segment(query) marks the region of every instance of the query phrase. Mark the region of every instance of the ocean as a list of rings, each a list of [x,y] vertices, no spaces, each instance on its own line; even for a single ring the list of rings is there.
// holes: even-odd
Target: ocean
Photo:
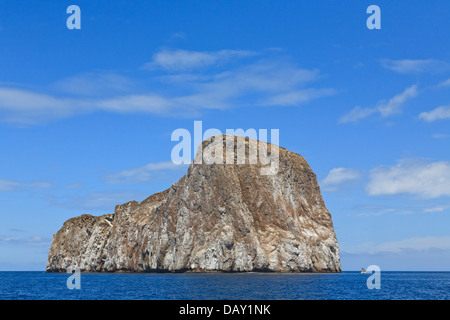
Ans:
[[[0,272],[0,300],[81,300],[174,300],[201,300],[208,299],[219,300],[223,299],[238,300],[341,300],[345,299],[358,300],[392,300],[419,299],[450,300],[450,272],[381,272],[381,288],[369,290],[366,283],[370,275],[357,272],[345,272],[338,274],[288,274],[266,273],[208,273],[194,274],[142,273],[111,273],[107,274],[97,273],[80,273],[80,289],[68,290],[67,281],[71,274],[60,274],[40,272]]]

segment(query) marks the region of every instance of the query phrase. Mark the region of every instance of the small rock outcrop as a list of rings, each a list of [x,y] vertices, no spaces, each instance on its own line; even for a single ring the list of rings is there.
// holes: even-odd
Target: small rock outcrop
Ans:
[[[264,271],[285,272],[341,272],[339,248],[330,213],[325,206],[315,174],[302,156],[264,142],[258,142],[265,145],[273,161],[277,161],[278,171],[272,175],[261,175],[262,164],[195,164],[191,164],[186,175],[168,189],[153,195],[141,202],[132,201],[115,207],[115,213],[99,216],[84,215],[68,220],[54,236],[49,252],[46,270],[50,272],[65,272],[69,268],[75,266],[86,272],[207,272],[212,271],[235,272]],[[216,140],[217,136],[203,141],[203,151]],[[246,138],[245,151],[247,156],[251,147],[250,141],[256,141]],[[232,137],[236,144],[232,151],[236,151],[237,137]],[[277,158],[273,157],[275,148],[277,152]],[[223,144],[224,155],[228,151]],[[203,155],[198,151],[196,158]]]

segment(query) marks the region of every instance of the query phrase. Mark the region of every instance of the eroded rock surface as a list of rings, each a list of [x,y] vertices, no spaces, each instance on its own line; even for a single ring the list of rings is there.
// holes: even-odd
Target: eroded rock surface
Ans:
[[[278,173],[273,175],[262,175],[260,171],[262,164],[191,164],[186,175],[167,190],[153,195],[140,203],[135,201],[116,206],[114,213],[101,216],[83,215],[66,221],[61,229],[54,235],[48,257],[47,272],[65,272],[70,266],[78,266],[82,271],[99,272],[113,272],[117,271],[142,272],[224,271],[229,272],[262,271],[289,272],[341,272],[338,243],[334,231],[331,216],[322,198],[316,176],[304,158],[283,148],[276,148],[279,152]],[[203,142],[203,151],[216,139],[211,138]],[[267,143],[268,151],[275,150],[271,144]],[[246,139],[247,148],[252,140]]]

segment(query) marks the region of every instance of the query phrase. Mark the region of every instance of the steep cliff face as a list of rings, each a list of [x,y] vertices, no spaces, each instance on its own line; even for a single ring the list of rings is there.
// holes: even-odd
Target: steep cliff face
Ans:
[[[168,271],[172,272],[193,271],[222,271],[235,272],[258,271],[295,272],[340,272],[339,248],[333,228],[331,216],[322,199],[316,177],[304,158],[283,148],[276,148],[279,152],[278,160],[272,155],[272,160],[277,161],[278,173],[271,175],[261,175],[261,164],[200,164],[191,164],[187,174],[165,191],[153,195],[140,203],[133,201],[117,206],[114,213],[96,217],[87,214],[66,221],[61,229],[54,235],[48,257],[47,272],[65,272],[70,266],[78,266],[82,271],[101,272],[127,271],[134,272]],[[211,138],[203,142],[203,151],[216,139]],[[249,141],[247,138],[245,152],[249,153]],[[265,144],[269,151],[275,150],[271,144]]]

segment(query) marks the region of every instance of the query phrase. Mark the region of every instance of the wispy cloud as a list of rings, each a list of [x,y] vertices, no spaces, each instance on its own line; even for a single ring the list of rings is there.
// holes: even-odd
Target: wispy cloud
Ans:
[[[75,183],[71,183],[64,186],[64,188],[71,189],[78,189],[83,187],[83,183],[77,182],[73,182]]]
[[[379,101],[375,107],[371,108],[362,108],[358,106],[351,111],[347,114],[340,118],[340,122],[343,123],[355,122],[362,119],[366,118],[372,115],[377,114],[384,118],[399,114],[402,112],[402,108],[406,101],[412,98],[417,96],[418,92],[418,88],[416,84],[404,90],[402,93],[395,96],[388,100],[383,100]]]
[[[420,196],[424,198],[437,198],[441,196],[450,196],[450,162],[440,161],[442,162],[426,162],[414,160],[403,160],[394,166],[384,166],[373,169],[370,174],[370,181],[366,188],[367,193],[372,196],[383,195],[411,194]]]
[[[186,40],[187,38],[187,34],[184,32],[177,32],[170,34],[168,41],[169,39],[169,41],[177,39]]]
[[[27,90],[3,87],[0,87],[0,108],[1,120],[5,122],[10,122],[22,124],[32,124],[37,122],[65,117],[82,112],[86,109],[83,103],[78,103],[74,99],[59,98],[44,94],[32,92]]]
[[[445,134],[436,133],[435,135],[434,133],[432,137],[436,139],[445,139],[449,137],[449,135]]]
[[[15,191],[23,189],[43,189],[52,187],[52,184],[51,184],[47,182],[23,182],[12,180],[0,179],[0,191]]]
[[[439,120],[450,119],[450,106],[442,106],[428,112],[422,112],[419,116],[419,118],[427,122],[433,122]]]
[[[333,192],[331,191],[337,191],[340,186],[345,185],[353,181],[359,180],[361,176],[360,173],[357,169],[344,168],[335,168],[331,170],[328,175],[324,179],[320,181],[321,188],[325,191]]]
[[[450,87],[450,79],[449,79],[447,80],[446,80],[440,83],[439,86],[442,87]]]
[[[120,184],[139,183],[146,182],[152,180],[159,179],[163,176],[165,171],[175,171],[184,172],[187,170],[187,166],[183,165],[177,165],[169,161],[169,162],[150,163],[143,166],[138,167],[121,171],[117,173],[111,174],[104,177],[104,181],[109,184]]]
[[[417,85],[413,85],[401,93],[388,100],[386,103],[382,102],[380,104],[378,107],[378,111],[380,112],[383,117],[386,117],[400,113],[401,113],[401,109],[403,105],[407,100],[416,96],[417,94]]]
[[[1,236],[0,239],[0,244],[15,245],[23,245],[35,247],[45,247],[50,246],[51,242],[51,239],[45,238],[39,236],[23,237],[17,237]]]
[[[180,85],[195,88],[191,94],[178,98],[176,102],[186,106],[196,109],[200,106],[211,109],[223,109],[244,106],[298,106],[305,102],[321,97],[333,94],[335,90],[328,88],[313,88],[306,86],[320,77],[319,71],[298,68],[295,64],[286,61],[274,59],[260,60],[248,65],[244,65],[233,69],[214,74],[209,81],[186,81]]]
[[[419,207],[396,207],[375,205],[371,205],[359,206],[354,209],[360,212],[356,215],[361,216],[378,216],[390,214],[402,215],[419,214],[439,213],[450,209],[450,204],[434,204],[436,205],[431,205]]]
[[[164,49],[154,54],[151,62],[145,64],[142,68],[151,70],[160,68],[171,72],[185,71],[194,69],[207,67],[228,62],[232,60],[256,55],[256,52],[244,50],[223,50],[211,52],[205,51],[172,50]]]
[[[400,252],[404,250],[413,250],[420,251],[433,249],[446,250],[450,250],[450,236],[438,237],[431,236],[429,237],[417,237],[409,238],[397,241],[388,242],[382,243],[373,247],[369,251],[370,253],[383,252]]]
[[[116,94],[121,92],[125,93],[131,91],[134,85],[133,80],[125,76],[111,72],[92,72],[88,73],[85,73],[62,79],[54,84],[55,89],[68,94],[90,96],[96,96]]]
[[[132,200],[141,201],[148,197],[151,192],[146,192],[127,189],[117,189],[113,190],[104,190],[92,192],[79,192],[61,197],[61,195],[47,195],[45,199],[49,202],[52,207],[78,210],[78,212],[83,211],[92,214],[100,214],[111,213],[114,211],[115,205],[127,202]]]
[[[335,94],[334,88],[322,88],[311,85],[321,78],[319,70],[302,69],[284,57],[274,56],[263,58],[259,56],[257,61],[248,51],[221,50],[213,53],[197,52],[159,52],[163,56],[167,55],[172,58],[159,58],[154,61],[165,67],[158,74],[149,73],[148,82],[152,84],[147,90],[142,82],[136,86],[133,79],[114,74],[85,74],[61,80],[52,89],[58,88],[64,93],[59,95],[34,92],[27,90],[8,87],[0,87],[0,121],[9,122],[22,125],[29,125],[90,112],[99,111],[118,113],[136,113],[166,116],[197,116],[207,109],[216,109],[220,110],[244,107],[272,107],[299,106],[311,100]],[[232,67],[220,65],[219,61],[247,55],[253,57],[253,59]],[[222,67],[213,71],[184,73],[186,69],[197,67],[201,64],[210,65],[216,63]],[[204,55],[208,56],[207,62],[201,62]]]
[[[432,250],[445,251],[450,250],[450,236],[429,236],[425,237],[412,237],[399,240],[379,243],[371,242],[362,243],[358,245],[341,249],[348,254],[364,254],[376,255],[386,253],[392,253],[423,252]]]
[[[328,88],[326,89],[313,89],[295,90],[270,97],[265,100],[261,101],[261,106],[295,106],[308,101],[318,98],[333,95],[337,92],[335,89]]]
[[[438,60],[432,59],[406,59],[400,60],[382,59],[381,62],[381,66],[396,72],[406,74],[431,73],[436,73],[445,72],[450,70],[450,63]]]

